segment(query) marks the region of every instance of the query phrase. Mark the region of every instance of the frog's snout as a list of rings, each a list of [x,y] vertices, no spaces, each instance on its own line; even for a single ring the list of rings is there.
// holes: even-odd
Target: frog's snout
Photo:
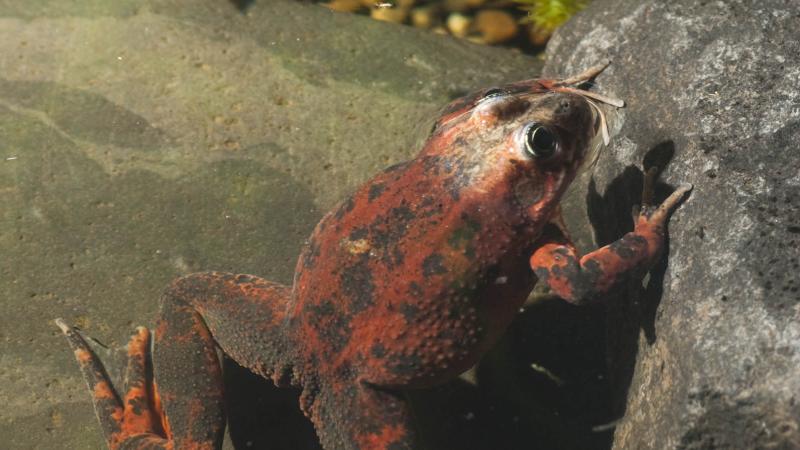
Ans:
[[[555,116],[564,116],[569,115],[573,112],[575,108],[575,104],[573,99],[568,97],[564,98],[561,98],[558,100],[556,108],[554,112]]]
[[[570,93],[554,93],[549,100],[549,108],[551,109],[552,119],[554,123],[563,128],[569,130],[577,130],[589,128],[592,121],[592,112],[587,100],[578,95]]]

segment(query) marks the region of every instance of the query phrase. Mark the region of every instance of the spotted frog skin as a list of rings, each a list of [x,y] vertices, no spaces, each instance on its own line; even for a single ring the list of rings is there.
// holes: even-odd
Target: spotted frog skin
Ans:
[[[222,376],[216,349],[279,386],[302,386],[300,407],[313,423],[325,450],[396,450],[425,448],[413,427],[403,390],[439,384],[472,367],[506,328],[538,280],[569,302],[580,302],[608,291],[629,273],[641,274],[656,260],[662,248],[667,217],[689,187],[681,187],[659,207],[647,206],[636,218],[635,230],[612,244],[580,257],[563,229],[558,203],[584,161],[591,158],[603,128],[602,115],[587,96],[557,80],[531,80],[482,91],[455,101],[444,110],[422,150],[413,160],[392,166],[371,179],[318,223],[299,257],[292,288],[254,276],[215,272],[193,274],[174,281],[162,296],[152,355],[153,377],[146,369],[150,359],[150,331],[140,326],[128,345],[129,360],[124,386],[117,392],[80,334],[61,320],[56,321],[69,340],[91,392],[99,421],[111,449],[220,449],[224,427]],[[596,72],[570,82],[584,81]]]

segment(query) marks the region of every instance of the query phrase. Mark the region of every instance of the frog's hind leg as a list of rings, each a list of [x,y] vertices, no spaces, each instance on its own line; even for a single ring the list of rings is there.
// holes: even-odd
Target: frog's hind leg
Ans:
[[[225,425],[222,374],[217,353],[217,346],[240,364],[279,383],[285,382],[292,370],[293,347],[286,335],[284,318],[290,295],[290,289],[254,276],[223,273],[200,273],[177,279],[167,290],[162,298],[153,351],[153,377],[148,379],[146,369],[149,336],[146,329],[140,328],[130,343],[127,391],[123,402],[115,392],[102,366],[79,334],[62,322],[58,322],[73,347],[94,399],[97,415],[111,449],[220,449]]]
[[[321,386],[308,413],[324,448],[334,450],[417,450],[423,448],[414,429],[410,407],[402,392],[379,388],[363,382],[354,381],[350,383],[332,384]]]
[[[290,288],[254,276],[215,272],[193,274],[179,279],[172,283],[163,296],[156,330],[153,360],[155,378],[170,430],[178,448],[190,447],[197,442],[211,442],[219,449],[224,427],[221,369],[216,351],[217,346],[239,364],[265,377],[270,377],[279,385],[286,384],[294,366],[294,347],[288,336],[285,314],[291,294]]]
[[[133,449],[138,448],[159,449],[168,448],[167,440],[163,436],[161,425],[161,415],[154,403],[154,388],[147,376],[147,366],[149,359],[150,334],[146,328],[140,326],[128,344],[128,363],[125,376],[124,398],[120,398],[113,386],[100,360],[80,334],[61,319],[56,319],[56,323],[65,335],[76,356],[82,373],[92,395],[95,412],[110,449],[126,448]]]

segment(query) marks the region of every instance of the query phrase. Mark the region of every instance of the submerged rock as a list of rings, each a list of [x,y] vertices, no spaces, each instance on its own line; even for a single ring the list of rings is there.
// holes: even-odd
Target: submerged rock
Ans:
[[[630,228],[630,205],[638,201],[641,163],[667,165],[661,179],[667,184],[694,183],[694,191],[670,222],[669,265],[653,272],[648,287],[609,304],[607,330],[616,415],[622,417],[616,428],[613,449],[713,449],[800,448],[800,208],[800,43],[800,19],[796,2],[770,1],[709,2],[692,0],[670,2],[597,0],[558,33],[549,44],[546,74],[572,73],[607,56],[614,64],[598,78],[601,91],[626,99],[627,107],[618,114],[619,135],[599,159],[590,188],[589,213],[601,245],[614,239]]]

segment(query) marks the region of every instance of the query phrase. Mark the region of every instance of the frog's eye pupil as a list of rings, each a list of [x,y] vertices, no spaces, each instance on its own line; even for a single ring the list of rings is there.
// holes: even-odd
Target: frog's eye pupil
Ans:
[[[525,132],[525,141],[526,151],[532,156],[538,158],[546,158],[553,155],[556,151],[557,143],[555,137],[552,132],[542,125],[537,123],[533,123],[528,126]]]

